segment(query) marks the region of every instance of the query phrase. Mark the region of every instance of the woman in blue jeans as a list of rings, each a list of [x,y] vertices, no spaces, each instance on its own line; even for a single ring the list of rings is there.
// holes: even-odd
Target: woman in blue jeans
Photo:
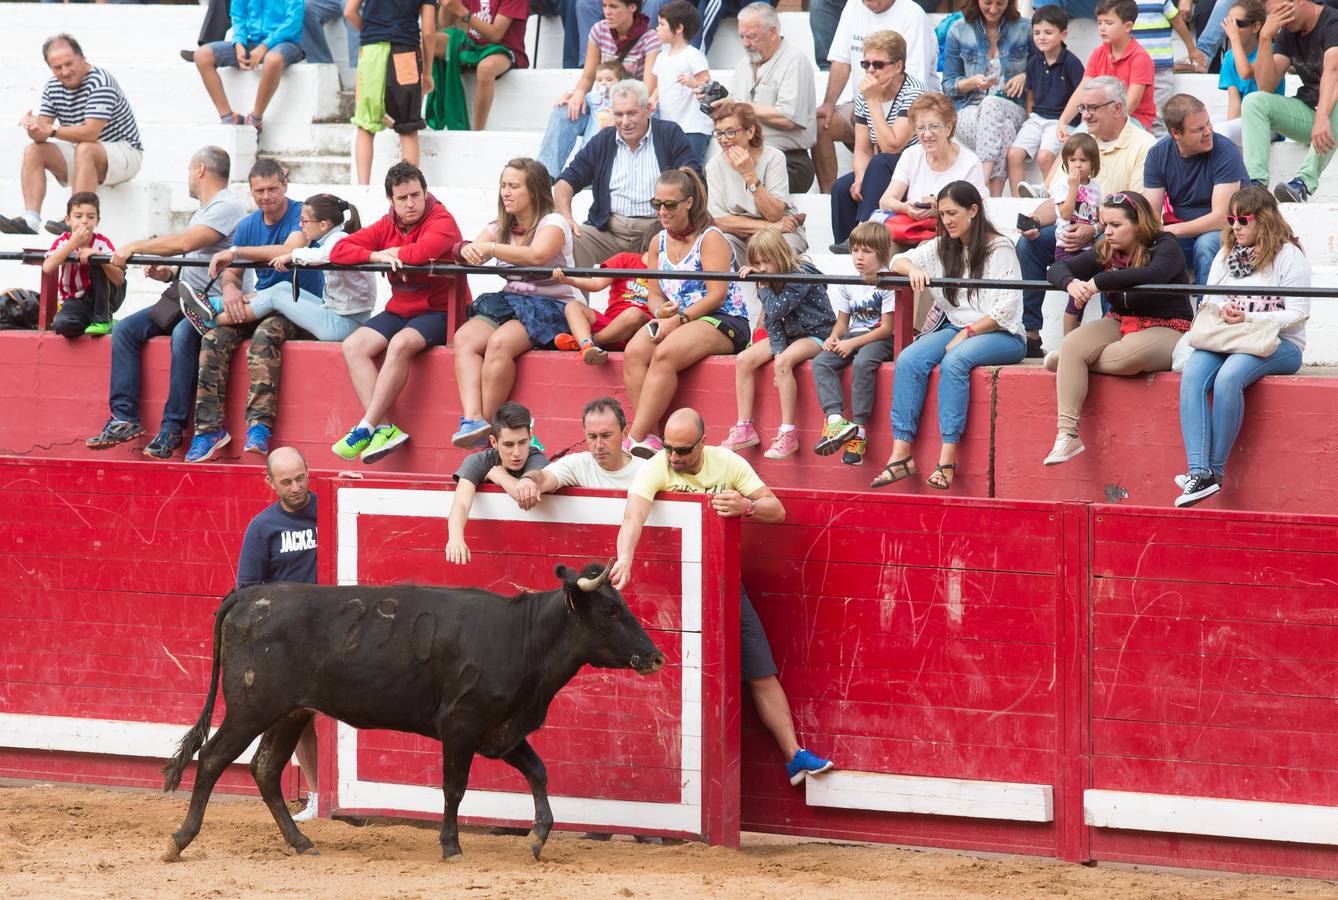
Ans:
[[[1020,280],[1020,265],[1013,243],[999,234],[986,217],[980,191],[967,181],[954,181],[937,194],[938,237],[892,258],[891,272],[909,277],[914,292],[928,290],[933,301],[920,336],[895,359],[891,418],[894,442],[890,459],[870,487],[881,488],[917,474],[912,451],[930,375],[935,366],[939,366],[938,404],[942,446],[938,464],[926,483],[935,489],[946,490],[953,484],[958,446],[966,424],[971,372],[977,366],[1019,363],[1026,351],[1020,291],[1013,289],[962,289],[933,287],[935,278]]]
[[[1177,507],[1190,506],[1218,492],[1222,487],[1225,463],[1240,429],[1244,413],[1243,390],[1264,375],[1293,374],[1301,367],[1310,299],[1270,296],[1269,287],[1303,288],[1311,285],[1311,269],[1299,242],[1281,214],[1276,200],[1266,188],[1251,185],[1238,192],[1230,202],[1222,247],[1213,264],[1207,284],[1237,287],[1240,293],[1210,296],[1203,301],[1220,303],[1225,321],[1232,324],[1271,319],[1279,323],[1280,345],[1267,357],[1193,349],[1181,375],[1180,412],[1188,473],[1176,479],[1183,492],[1174,500]]]

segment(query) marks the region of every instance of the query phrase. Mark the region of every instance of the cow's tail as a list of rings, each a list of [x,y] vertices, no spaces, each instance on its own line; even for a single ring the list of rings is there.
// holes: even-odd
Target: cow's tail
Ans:
[[[208,736],[219,683],[221,664],[222,628],[226,616],[241,598],[237,591],[232,591],[222,602],[216,614],[213,637],[213,649],[211,675],[204,708],[198,721],[180,740],[176,754],[162,768],[165,792],[174,792],[179,785],[183,773],[187,765],[204,744]]]

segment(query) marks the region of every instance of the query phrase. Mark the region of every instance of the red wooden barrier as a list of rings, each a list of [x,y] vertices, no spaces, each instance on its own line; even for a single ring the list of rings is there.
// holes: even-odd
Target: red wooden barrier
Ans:
[[[780,490],[788,520],[736,532],[689,496],[659,503],[628,598],[672,663],[655,679],[587,669],[558,699],[535,743],[549,764],[558,818],[570,826],[737,839],[737,828],[1049,856],[1338,877],[1338,800],[1331,747],[1338,736],[1338,590],[1333,586],[1338,518]],[[203,704],[213,608],[231,583],[243,527],[270,498],[257,473],[236,467],[0,459],[0,516],[8,540],[0,564],[0,776],[157,787],[157,767]],[[443,480],[341,481],[321,477],[323,580],[442,580],[447,499]],[[483,492],[468,534],[475,561],[464,580],[501,588],[550,585],[555,561],[608,556],[623,501],[586,492],[548,499],[537,514],[520,514],[503,494]],[[386,733],[356,734],[321,720],[323,810],[439,815],[438,752],[429,743]],[[791,788],[774,745],[738,695],[735,607],[740,556],[744,580],[769,633],[805,745],[834,757],[842,770]],[[479,761],[465,811],[474,821],[520,823],[531,817],[528,793],[507,768]],[[223,785],[249,791],[249,776],[236,769]],[[708,600],[693,621],[691,596]]]

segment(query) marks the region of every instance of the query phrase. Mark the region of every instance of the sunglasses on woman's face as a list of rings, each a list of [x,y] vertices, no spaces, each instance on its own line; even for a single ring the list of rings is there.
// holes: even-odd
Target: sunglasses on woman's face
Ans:
[[[679,205],[685,202],[684,200],[662,200],[658,198],[654,198],[649,201],[652,208],[657,211],[663,208],[673,211],[677,209]]]
[[[892,65],[891,61],[877,60],[861,59],[860,66],[863,70],[867,71],[871,69],[875,71],[879,71]]]
[[[1243,227],[1247,225],[1256,218],[1256,214],[1249,214],[1233,215],[1227,214],[1226,220],[1229,227],[1233,227],[1239,225]]]

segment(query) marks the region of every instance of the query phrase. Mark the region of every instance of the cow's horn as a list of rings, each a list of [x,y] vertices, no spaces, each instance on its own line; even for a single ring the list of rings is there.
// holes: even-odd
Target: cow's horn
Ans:
[[[606,580],[611,567],[611,561],[602,570],[597,576],[591,577],[582,577],[578,579],[577,584],[580,589],[584,592],[591,592],[597,590]]]

